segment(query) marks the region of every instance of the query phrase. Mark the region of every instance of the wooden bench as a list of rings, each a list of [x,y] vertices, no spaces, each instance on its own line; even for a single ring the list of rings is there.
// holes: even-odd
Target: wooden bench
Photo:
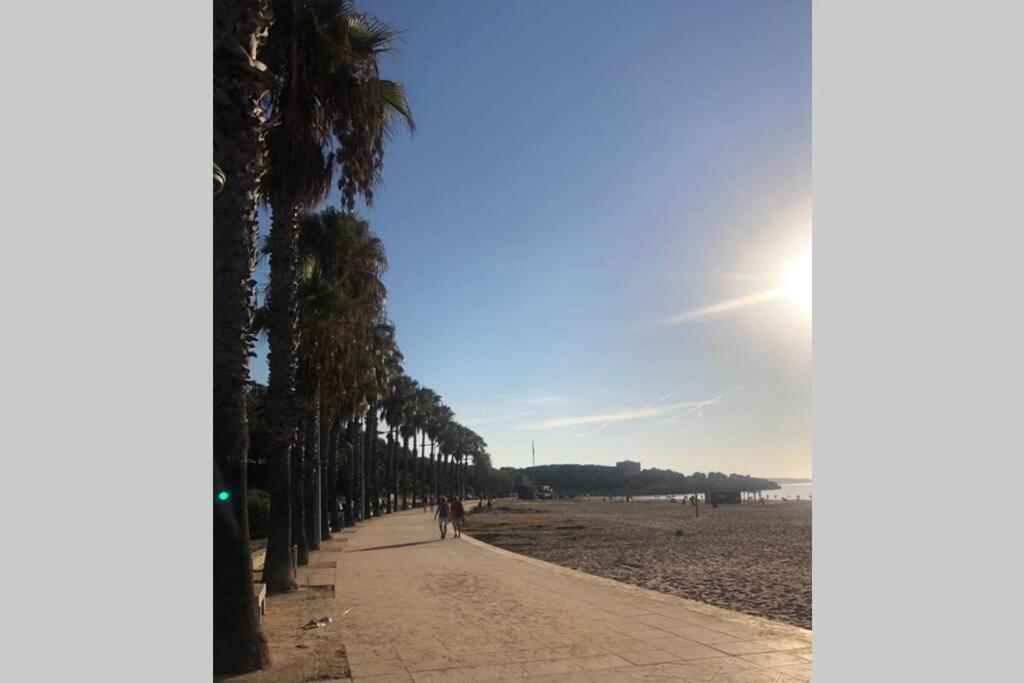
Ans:
[[[262,583],[254,583],[254,598],[256,609],[261,621],[266,612],[266,584]]]

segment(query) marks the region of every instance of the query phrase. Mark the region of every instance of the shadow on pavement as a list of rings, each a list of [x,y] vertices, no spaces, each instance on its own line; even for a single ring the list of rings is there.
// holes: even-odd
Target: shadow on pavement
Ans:
[[[399,548],[440,542],[440,539],[432,539],[434,540],[402,543],[398,544],[365,548],[351,551],[352,552],[363,552],[387,549]]]

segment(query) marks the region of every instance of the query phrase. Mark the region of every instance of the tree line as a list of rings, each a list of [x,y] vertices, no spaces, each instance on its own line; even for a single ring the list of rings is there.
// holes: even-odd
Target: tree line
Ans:
[[[506,468],[516,484],[528,486],[541,485],[550,486],[563,495],[653,495],[690,494],[714,492],[754,492],[781,488],[778,484],[769,480],[737,474],[726,475],[720,472],[696,472],[689,476],[666,469],[649,468],[635,474],[626,474],[611,466],[568,464],[559,464],[516,469]]]
[[[358,198],[371,207],[382,172],[386,143],[402,129],[415,133],[413,116],[402,85],[380,77],[379,58],[393,52],[399,31],[342,0],[214,0],[213,120],[214,180],[213,239],[213,572],[214,674],[235,674],[269,666],[270,656],[253,602],[253,576],[246,502],[251,454],[261,459],[263,483],[271,496],[264,580],[270,592],[296,589],[289,556],[297,545],[300,564],[339,526],[421,503],[425,497],[485,485],[491,465],[483,438],[456,422],[439,394],[404,374],[394,326],[387,318],[382,277],[387,265],[383,244],[355,210]],[[257,257],[257,207],[269,206],[273,222],[262,250],[270,265],[265,304],[257,309],[253,274]],[[258,388],[249,379],[249,360],[256,335],[265,335],[269,345],[267,386]],[[337,187],[340,206],[312,213]],[[259,424],[250,429],[250,415],[259,412]],[[338,512],[338,497],[346,499],[345,510]]]

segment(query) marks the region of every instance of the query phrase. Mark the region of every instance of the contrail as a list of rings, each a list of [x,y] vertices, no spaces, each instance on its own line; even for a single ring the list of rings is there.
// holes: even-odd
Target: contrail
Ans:
[[[780,297],[785,293],[783,289],[773,289],[759,293],[729,300],[716,304],[691,310],[662,319],[655,324],[661,326],[673,326],[733,310],[750,306]]]

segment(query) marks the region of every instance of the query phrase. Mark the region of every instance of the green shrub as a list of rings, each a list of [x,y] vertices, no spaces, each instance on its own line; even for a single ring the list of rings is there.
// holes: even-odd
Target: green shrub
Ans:
[[[249,522],[250,539],[259,539],[266,538],[269,529],[270,509],[270,495],[264,491],[257,489],[251,489],[248,491],[247,502]]]

